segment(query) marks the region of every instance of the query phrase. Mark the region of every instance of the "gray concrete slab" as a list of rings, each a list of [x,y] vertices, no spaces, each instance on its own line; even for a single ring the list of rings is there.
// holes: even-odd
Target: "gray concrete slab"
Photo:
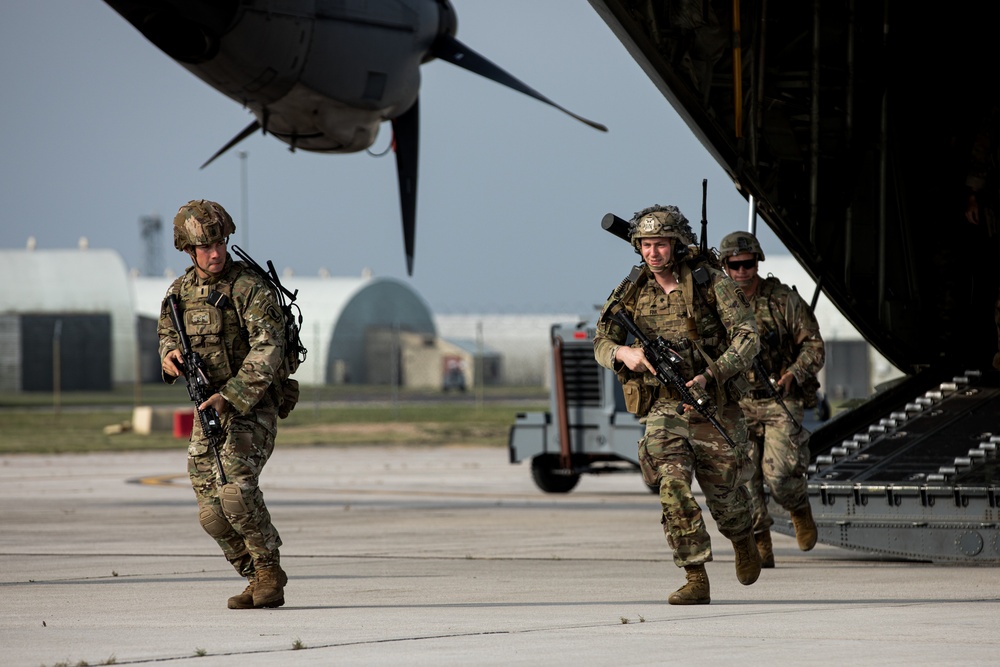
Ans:
[[[635,474],[586,478],[567,496],[545,495],[535,488],[526,465],[509,465],[504,449],[370,447],[286,449],[279,447],[262,478],[266,499],[284,541],[281,560],[290,577],[284,608],[269,610],[228,611],[225,600],[244,587],[198,524],[182,452],[0,457],[0,661],[1,665],[156,664],[267,665],[521,665],[798,664],[996,664],[999,654],[1000,574],[995,568],[942,566],[886,561],[824,545],[804,554],[786,536],[774,535],[778,566],[747,588],[735,581],[732,546],[710,524],[717,556],[709,566],[713,603],[702,607],[671,607],[664,600],[682,581],[684,573],[673,565],[658,523],[658,502]]]

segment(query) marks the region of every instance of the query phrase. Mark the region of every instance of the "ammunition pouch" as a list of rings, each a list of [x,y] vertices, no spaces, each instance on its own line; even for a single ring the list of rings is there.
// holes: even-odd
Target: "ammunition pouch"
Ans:
[[[648,385],[644,382],[642,376],[634,376],[627,378],[618,377],[622,382],[622,387],[627,411],[639,417],[643,417],[648,414],[657,396],[656,388]]]

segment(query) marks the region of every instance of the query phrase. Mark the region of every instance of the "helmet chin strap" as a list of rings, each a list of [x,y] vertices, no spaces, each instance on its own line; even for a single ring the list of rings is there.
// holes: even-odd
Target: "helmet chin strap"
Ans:
[[[196,253],[193,248],[189,246],[186,250],[190,257],[193,265],[198,272],[200,277],[209,273],[197,263]]]
[[[192,263],[198,273],[199,277],[204,280],[208,280],[213,283],[218,277],[210,272],[205,268],[200,266],[197,261],[195,251],[192,249],[188,249],[187,252],[191,257]]]

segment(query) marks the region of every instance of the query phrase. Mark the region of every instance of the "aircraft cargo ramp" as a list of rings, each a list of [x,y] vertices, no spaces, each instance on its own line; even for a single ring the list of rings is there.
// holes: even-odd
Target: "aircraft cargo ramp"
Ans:
[[[808,489],[821,543],[898,558],[957,564],[1000,564],[1000,498],[997,449],[1000,444],[1000,376],[991,372],[968,371],[948,379],[912,376],[817,430],[812,437]],[[785,535],[795,535],[788,514],[771,502],[774,530]]]

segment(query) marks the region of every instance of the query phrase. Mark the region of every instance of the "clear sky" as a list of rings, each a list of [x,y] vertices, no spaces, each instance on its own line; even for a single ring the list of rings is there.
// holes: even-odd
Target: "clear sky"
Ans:
[[[148,267],[139,218],[157,213],[163,218],[162,264],[180,273],[189,260],[173,248],[169,224],[180,204],[204,197],[222,203],[238,222],[234,239],[262,264],[267,259],[300,275],[357,276],[365,270],[407,281],[438,313],[575,313],[588,317],[638,260],[629,246],[601,229],[599,220],[609,211],[625,218],[651,204],[677,204],[699,232],[702,178],[708,178],[709,243],[715,247],[724,234],[747,226],[747,203],[590,5],[583,0],[453,0],[458,16],[458,39],[563,106],[610,127],[602,134],[539,102],[438,60],[422,66],[420,171],[414,275],[406,276],[394,156],[293,154],[283,142],[257,133],[202,171],[199,166],[253,119],[250,113],[172,61],[101,0],[7,0],[0,8],[0,108],[1,112],[0,247],[19,248],[33,235],[39,248],[71,248],[85,235],[92,247],[117,249],[131,269]],[[759,230],[765,254],[785,251],[767,228]],[[240,150],[247,152],[246,208],[243,204]],[[384,150],[392,135],[386,123],[372,151]]]

